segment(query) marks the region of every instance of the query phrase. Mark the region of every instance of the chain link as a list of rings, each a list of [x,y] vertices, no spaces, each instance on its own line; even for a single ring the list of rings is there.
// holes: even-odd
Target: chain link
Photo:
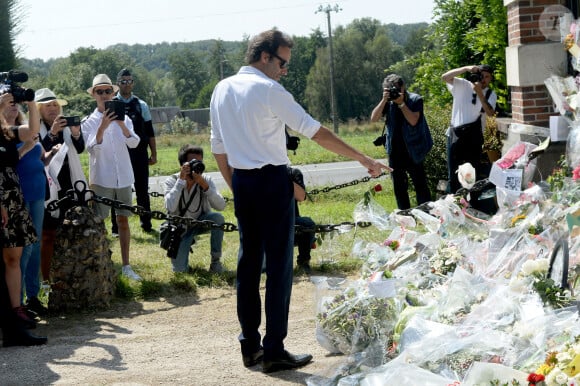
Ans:
[[[142,207],[137,205],[133,206],[125,204],[123,202],[96,195],[92,190],[86,189],[86,185],[82,183],[78,185],[75,182],[75,189],[68,190],[65,197],[59,200],[52,201],[47,206],[47,210],[52,211],[59,209],[65,202],[74,201],[81,205],[87,205],[88,201],[92,201],[106,205],[116,209],[120,209],[129,211],[133,214],[140,216],[148,214],[154,219],[161,220],[166,220],[171,223],[182,225],[192,228],[197,228],[203,231],[209,231],[217,229],[227,232],[233,232],[239,230],[235,224],[226,222],[222,224],[218,224],[208,220],[198,220],[190,218],[173,215],[169,215],[160,211],[147,211]],[[305,233],[317,233],[346,232],[356,227],[365,228],[371,226],[370,222],[344,222],[337,224],[318,224],[313,227],[307,227],[296,225],[295,230],[296,234]],[[360,179],[346,184],[341,184],[341,187],[350,186],[360,183]],[[155,192],[149,194],[155,193],[156,198],[164,196]],[[86,193],[90,193],[90,198],[86,200]],[[333,187],[330,190],[339,188]],[[368,177],[364,177],[368,181]]]
[[[381,177],[387,174],[386,172],[382,172],[381,174],[376,177],[367,176],[360,179],[356,179],[352,181],[328,187],[325,187],[321,189],[314,189],[306,193],[309,195],[314,195],[322,193],[327,193],[333,190],[336,190],[352,186],[370,181],[372,179],[376,179]]]

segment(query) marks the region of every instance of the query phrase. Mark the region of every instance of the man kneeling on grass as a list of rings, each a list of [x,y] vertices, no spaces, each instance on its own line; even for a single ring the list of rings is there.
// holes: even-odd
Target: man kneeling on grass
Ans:
[[[208,220],[220,225],[224,225],[224,218],[221,213],[213,212],[211,208],[221,211],[225,208],[226,202],[216,188],[210,176],[203,175],[205,168],[203,161],[203,151],[201,147],[188,144],[179,149],[178,160],[181,167],[180,172],[169,176],[164,184],[164,193],[165,207],[170,215],[190,218],[201,221]],[[188,227],[182,237],[176,257],[172,262],[173,272],[184,272],[188,271],[189,252],[195,236],[206,231],[201,227]],[[220,261],[222,255],[223,229],[212,228],[210,238],[211,259],[210,271],[216,273],[223,273],[223,267]]]

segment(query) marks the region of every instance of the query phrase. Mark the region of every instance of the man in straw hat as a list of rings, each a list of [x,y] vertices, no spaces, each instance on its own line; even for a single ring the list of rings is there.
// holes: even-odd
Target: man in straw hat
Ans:
[[[114,111],[105,109],[105,103],[112,100],[114,95],[118,90],[118,85],[113,85],[107,74],[99,74],[94,77],[91,87],[86,90],[96,101],[97,106],[93,113],[81,124],[89,155],[90,188],[99,196],[120,201],[127,205],[132,205],[132,186],[134,179],[128,148],[134,148],[139,144],[140,138],[135,134],[131,120],[128,116],[118,117]],[[132,212],[125,209],[117,209],[116,212],[122,261],[122,275],[134,280],[141,280],[140,276],[134,272],[129,264],[130,232],[128,217]],[[98,216],[106,218],[111,208],[104,204],[97,203],[94,208]]]
[[[52,154],[47,170],[51,182],[48,187],[50,196],[48,202],[62,199],[78,179],[86,183],[86,179],[82,169],[79,156],[85,149],[85,143],[81,131],[80,124],[69,127],[63,115],[63,106],[67,106],[67,101],[56,97],[53,91],[47,88],[41,88],[35,92],[35,99],[41,119],[40,126],[40,140],[45,151]],[[74,204],[69,201],[63,203],[58,211],[45,211],[43,222],[41,249],[41,273],[44,281],[50,280],[50,267],[53,254],[57,228],[62,222],[64,218],[64,213]],[[29,308],[41,315],[47,312],[36,298],[31,298],[28,303]]]

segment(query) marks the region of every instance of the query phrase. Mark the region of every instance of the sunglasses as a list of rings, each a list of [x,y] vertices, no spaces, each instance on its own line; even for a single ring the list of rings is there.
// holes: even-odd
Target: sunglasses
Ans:
[[[477,95],[478,94],[474,93],[473,92],[472,97],[471,103],[474,105],[476,104],[476,101]]]
[[[280,64],[279,65],[280,69],[287,69],[289,64],[288,61],[285,60],[275,53],[272,53],[270,54],[280,60]]]
[[[95,90],[96,94],[101,95],[105,94],[109,95],[113,93],[115,91],[111,88],[109,89],[104,89],[106,90],[100,89]]]
[[[128,85],[133,84],[134,80],[130,79],[126,80],[122,80],[118,81],[118,84],[123,85]]]

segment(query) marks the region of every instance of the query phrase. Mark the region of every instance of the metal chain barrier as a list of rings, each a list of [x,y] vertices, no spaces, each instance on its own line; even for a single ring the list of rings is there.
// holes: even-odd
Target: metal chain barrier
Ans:
[[[238,227],[235,224],[226,222],[221,225],[208,220],[199,220],[173,215],[169,215],[160,211],[147,211],[142,207],[137,205],[133,206],[125,204],[123,202],[96,195],[92,190],[88,189],[83,181],[77,181],[74,185],[74,189],[67,191],[66,196],[59,200],[52,201],[46,207],[50,211],[58,210],[66,202],[74,201],[83,206],[88,206],[88,201],[92,201],[106,205],[116,209],[122,209],[127,210],[136,215],[140,216],[148,214],[154,219],[165,220],[172,223],[200,229],[204,231],[209,231],[217,229],[227,232],[237,231]],[[370,222],[343,222],[339,224],[318,224],[313,227],[295,226],[295,231],[297,234],[304,233],[328,233],[338,231],[347,231],[356,227],[365,228],[371,226]],[[151,195],[157,197],[163,197],[163,195],[152,191]]]
[[[225,223],[221,225],[208,220],[199,220],[167,214],[160,211],[147,211],[142,207],[137,205],[133,206],[127,205],[122,202],[96,195],[93,191],[86,188],[86,184],[82,181],[76,181],[74,185],[74,189],[67,191],[66,196],[59,200],[50,202],[47,206],[48,211],[53,211],[59,209],[64,202],[71,200],[76,202],[80,205],[88,206],[88,201],[93,201],[107,205],[116,209],[125,209],[136,215],[142,216],[148,214],[154,219],[163,220],[190,227],[200,228],[204,231],[210,231],[213,229],[219,229],[225,232],[231,232],[239,230],[234,223]],[[318,233],[345,232],[357,227],[364,228],[370,227],[373,224],[369,222],[343,222],[338,224],[317,224],[313,227],[295,226],[295,234],[308,233]],[[319,189],[314,189],[306,194],[314,195],[353,186],[379,178],[387,174],[384,172],[376,177],[372,177],[368,176],[345,183]],[[471,189],[461,188],[454,195],[456,198],[465,197],[472,192],[479,192],[490,184],[488,179],[483,179],[476,182]],[[412,210],[417,209],[428,213],[431,208],[428,202],[413,208],[399,211],[399,215],[409,216],[413,217]],[[164,197],[163,193],[149,192],[150,196],[155,197]],[[91,198],[87,199],[87,192]]]

